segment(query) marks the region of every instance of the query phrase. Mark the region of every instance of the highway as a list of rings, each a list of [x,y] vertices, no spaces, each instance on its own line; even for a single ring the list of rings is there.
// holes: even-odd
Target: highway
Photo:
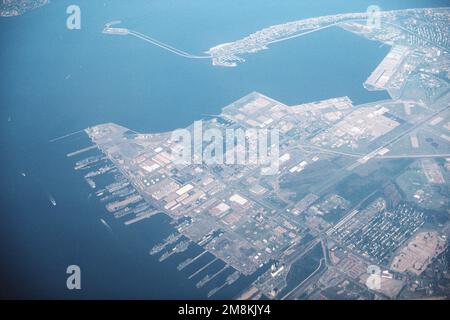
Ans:
[[[439,153],[437,154],[410,154],[388,155],[376,155],[372,158],[377,159],[391,159],[414,158],[443,158],[450,157],[450,153]],[[294,149],[297,147],[309,148],[317,150],[323,152],[321,153],[326,153],[346,156],[350,157],[359,158],[365,156],[365,154],[356,153],[342,152],[313,145],[305,144],[298,144],[286,150],[288,151]],[[405,133],[409,133],[409,131]]]
[[[193,59],[209,59],[212,57],[209,55],[200,56],[198,55],[194,55],[176,48],[164,43],[159,41],[144,34],[132,30],[128,30],[128,34],[136,37],[150,43],[159,47],[175,54],[182,57]]]
[[[292,298],[296,296],[300,292],[298,292],[307,281],[311,279],[322,267],[322,263],[324,262],[324,258],[321,258],[319,265],[310,275],[294,288],[282,297],[281,300],[284,300],[288,298]]]
[[[209,55],[203,55],[203,56],[191,54],[167,44],[153,38],[140,32],[128,29],[122,28],[118,28],[110,27],[114,24],[120,23],[120,21],[110,23],[106,24],[105,29],[104,27],[103,33],[107,34],[118,35],[130,35],[145,41],[159,47],[172,53],[185,58],[194,59],[209,59],[212,57]]]
[[[338,23],[333,23],[325,26],[310,30],[297,34],[293,35],[267,42],[267,45],[276,43],[292,39],[306,35],[312,33],[325,29],[338,25],[338,24],[342,22],[336,22]]]

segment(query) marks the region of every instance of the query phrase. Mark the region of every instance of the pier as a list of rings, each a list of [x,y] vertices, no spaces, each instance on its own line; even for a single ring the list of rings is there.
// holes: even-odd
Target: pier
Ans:
[[[66,138],[79,133],[83,132],[85,130],[80,130],[73,132],[56,138],[54,138],[48,141],[51,142],[55,142],[62,139]]]
[[[208,252],[209,251],[204,251],[200,253],[200,254],[193,258],[190,258],[186,260],[179,264],[178,268],[177,269],[181,271],[182,270],[187,267]]]
[[[227,265],[226,265],[214,274],[211,276],[208,275],[197,283],[197,287],[201,287],[215,278],[224,271],[230,267]]]
[[[95,149],[98,147],[95,145],[91,145],[93,146],[89,146],[85,148],[83,148],[81,149],[67,154],[66,156],[69,157],[75,156],[88,151],[91,150]]]
[[[156,214],[157,214],[157,211],[150,210],[150,211],[142,213],[136,215],[136,217],[132,219],[125,222],[124,224],[126,225],[130,225],[140,221],[151,217]]]
[[[204,270],[218,260],[218,259],[216,256],[214,259],[205,265],[201,268],[199,269],[188,277],[188,279],[191,279]]]

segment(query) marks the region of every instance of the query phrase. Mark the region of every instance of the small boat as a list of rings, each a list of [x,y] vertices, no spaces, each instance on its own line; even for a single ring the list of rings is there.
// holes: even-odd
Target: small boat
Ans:
[[[54,198],[54,196],[53,198],[50,194],[49,197],[49,199],[53,206],[56,206],[56,202]]]
[[[105,220],[101,218],[100,220],[104,226],[108,229],[108,231],[112,232],[112,229],[109,225]]]

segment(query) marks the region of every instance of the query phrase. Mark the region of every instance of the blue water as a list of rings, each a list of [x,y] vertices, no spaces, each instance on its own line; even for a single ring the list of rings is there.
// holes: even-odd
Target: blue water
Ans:
[[[82,11],[82,30],[70,31],[65,28],[65,8],[74,1],[55,1],[50,5],[20,17],[0,19],[0,108],[1,213],[0,218],[0,298],[204,298],[207,291],[195,289],[195,281],[188,280],[186,273],[176,271],[176,266],[182,256],[161,263],[147,254],[148,249],[171,232],[168,217],[158,216],[127,228],[109,219],[113,229],[111,234],[99,220],[108,216],[102,204],[88,197],[90,190],[65,154],[87,144],[81,135],[55,144],[48,141],[52,138],[103,122],[115,122],[138,131],[159,132],[185,126],[207,113],[218,113],[223,106],[255,90],[289,104],[294,104],[333,97],[348,95],[356,104],[386,98],[386,93],[369,93],[364,90],[362,83],[387,52],[388,48],[338,29],[331,29],[272,46],[270,50],[247,56],[247,63],[231,69],[212,67],[209,61],[187,60],[163,51],[135,38],[104,35],[100,32],[105,22],[121,18],[124,26],[137,30],[191,52],[200,53],[217,44],[234,40],[267,26],[292,20],[335,13],[364,11],[373,1],[345,0],[296,1],[231,0],[218,2],[205,0],[190,1],[172,0],[99,1],[77,1]],[[447,1],[386,1],[377,2],[384,10],[411,7],[444,6]],[[80,265],[82,272],[82,291],[67,291],[65,268],[71,264]],[[244,288],[245,280],[222,292],[217,297],[232,297]],[[58,203],[55,207],[50,204],[47,194],[52,194]],[[187,254],[199,252],[199,248],[195,248]]]

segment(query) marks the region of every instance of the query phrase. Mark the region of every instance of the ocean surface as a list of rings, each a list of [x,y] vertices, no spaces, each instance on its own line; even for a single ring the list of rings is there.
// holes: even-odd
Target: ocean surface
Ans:
[[[111,1],[88,0],[76,2],[81,7],[82,21],[81,30],[66,30],[66,7],[74,2],[61,0],[19,17],[0,19],[0,168],[1,172],[0,215],[0,298],[115,298],[119,299],[138,298],[188,299],[205,298],[207,290],[195,288],[196,281],[188,279],[188,273],[176,270],[177,263],[201,251],[199,247],[192,246],[187,252],[159,263],[156,257],[148,255],[148,249],[172,232],[168,217],[159,215],[128,227],[115,222],[96,198],[88,196],[92,191],[79,172],[73,170],[74,161],[65,155],[89,144],[87,138],[81,134],[51,144],[50,139],[100,123],[114,122],[140,132],[159,132],[184,127],[206,114],[218,114],[222,107],[253,91],[258,91],[289,105],[346,95],[356,104],[388,98],[385,92],[369,93],[361,85],[385,55],[389,48],[338,29],[329,29],[303,37],[271,46],[270,50],[246,56],[247,62],[236,68],[213,67],[209,60],[189,60],[174,55],[132,37],[111,36],[100,33],[104,23],[120,19],[124,27],[139,31],[192,53],[201,53],[218,44],[235,40],[264,27],[293,20],[329,14],[365,11],[369,5],[377,4],[384,10],[412,7],[444,6],[448,1],[363,1],[349,0],[287,1],[248,0],[208,1],[159,0]],[[70,291],[66,287],[66,267],[72,264],[80,265],[82,274],[82,289]],[[214,298],[232,298],[248,285],[250,278],[243,278],[234,285],[219,292]],[[101,223],[101,217],[111,225],[112,232]],[[49,201],[52,196],[56,201],[56,207]]]

